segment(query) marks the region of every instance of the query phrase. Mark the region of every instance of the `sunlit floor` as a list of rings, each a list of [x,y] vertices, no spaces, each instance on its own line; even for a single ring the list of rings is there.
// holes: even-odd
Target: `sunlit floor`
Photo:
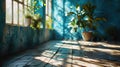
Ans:
[[[8,61],[4,63],[3,67],[120,67],[120,44],[113,44],[102,42],[93,42],[77,41],[50,41],[35,49],[27,51],[20,55],[8,60]]]

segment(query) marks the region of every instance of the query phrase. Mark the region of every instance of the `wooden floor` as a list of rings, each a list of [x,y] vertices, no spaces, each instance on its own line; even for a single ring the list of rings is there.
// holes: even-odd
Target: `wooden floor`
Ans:
[[[110,44],[103,42],[93,42],[77,41],[50,41],[35,49],[27,51],[23,53],[22,54],[10,59],[4,63],[3,67],[120,67],[120,44]]]

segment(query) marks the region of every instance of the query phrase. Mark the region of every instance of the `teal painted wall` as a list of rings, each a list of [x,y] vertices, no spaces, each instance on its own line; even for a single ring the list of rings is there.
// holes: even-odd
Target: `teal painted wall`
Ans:
[[[4,5],[5,1],[6,0],[1,1],[3,0],[0,0],[0,42],[2,42],[3,33],[3,29],[5,24],[5,3]]]
[[[50,35],[51,36],[52,35],[50,30],[46,29],[45,30],[41,29],[37,31],[38,30],[34,30],[29,27],[22,27],[14,26],[6,25],[4,28],[4,32],[2,33],[4,33],[3,37],[3,41],[1,45],[4,45],[2,47],[4,48],[1,49],[2,53],[4,53],[9,54],[17,52],[21,50],[23,50],[35,47],[36,46],[41,45],[41,43],[45,42],[51,39]]]
[[[52,14],[53,24],[54,34],[54,38],[57,39],[63,39],[64,29],[64,23],[65,21],[64,16],[65,18],[64,11],[64,1],[66,0],[52,0]]]
[[[77,3],[78,4],[83,5],[85,3],[89,1],[90,2],[95,5],[96,5],[97,8],[96,9],[94,13],[97,17],[98,16],[106,17],[107,21],[106,23],[100,22],[100,25],[97,30],[98,34],[97,37],[98,39],[101,38],[99,39],[103,38],[105,40],[114,40],[115,37],[117,37],[116,40],[119,40],[120,38],[120,37],[118,37],[116,36],[117,32],[116,31],[120,30],[119,21],[120,23],[120,0],[53,0],[52,3],[52,16],[53,20],[54,36],[55,34],[54,38],[57,39],[61,39],[74,40],[78,40],[82,39],[81,34],[82,30],[78,29],[78,32],[74,33],[70,33],[70,28],[68,28],[68,24],[70,21],[72,17],[70,17],[66,16],[67,13],[71,11],[72,11],[76,10],[74,9]],[[111,27],[113,30],[117,30],[113,32],[115,33],[111,33],[109,30],[109,32],[107,31],[106,33],[106,30],[110,29]],[[72,6],[74,8],[69,8]],[[95,40],[97,40],[96,38]],[[112,35],[113,34],[115,35]]]

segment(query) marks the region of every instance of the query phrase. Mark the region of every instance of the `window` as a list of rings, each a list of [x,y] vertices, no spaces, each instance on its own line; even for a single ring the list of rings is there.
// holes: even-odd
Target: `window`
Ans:
[[[31,0],[6,0],[6,23],[9,24],[17,25],[24,26],[25,22],[25,16],[24,16],[26,11],[26,7],[30,4]]]
[[[12,14],[13,9],[12,4],[12,0],[7,0],[6,3],[6,23],[12,23],[12,21],[13,17],[12,19],[13,15],[12,16],[13,12]]]
[[[6,0],[6,23],[9,24],[21,26],[26,26],[26,23],[25,14],[29,13],[28,12],[28,7],[32,6],[34,4],[30,4],[32,3],[37,0]],[[51,11],[52,3],[51,5],[52,0],[45,0],[46,4],[45,14],[46,20],[46,28],[51,28],[52,22],[51,15]],[[40,0],[41,3],[43,0]],[[40,6],[40,3],[39,4]]]
[[[46,14],[47,16],[51,16],[51,0],[46,0]]]
[[[18,23],[19,25],[19,21],[18,21],[19,19],[18,16],[19,18],[18,9],[19,11],[18,7],[19,9],[18,4],[16,1],[13,1],[13,24],[17,25]]]
[[[52,4],[51,5],[52,1],[53,0],[46,0],[46,7],[45,11],[46,9],[45,15],[46,13],[46,28],[52,28],[52,20],[51,16]]]

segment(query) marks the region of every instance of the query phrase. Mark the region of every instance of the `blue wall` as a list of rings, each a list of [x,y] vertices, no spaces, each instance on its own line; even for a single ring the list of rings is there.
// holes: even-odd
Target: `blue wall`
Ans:
[[[54,34],[54,38],[57,39],[72,39],[74,40],[81,39],[81,32],[83,32],[79,29],[78,28],[79,32],[75,33],[71,34],[73,33],[70,33],[70,28],[68,28],[68,23],[70,22],[71,18],[65,15],[69,12],[72,11],[76,10],[74,9],[76,4],[80,4],[81,5],[89,1],[90,2],[95,5],[97,6],[97,7],[94,13],[95,13],[96,16],[101,16],[106,17],[107,21],[108,22],[104,23],[100,22],[100,26],[98,28],[97,32],[99,32],[99,35],[105,37],[105,39],[108,39],[112,36],[108,36],[106,35],[110,33],[106,33],[106,28],[113,27],[111,26],[117,27],[118,31],[120,28],[119,24],[120,20],[120,7],[119,9],[120,4],[120,0],[53,0],[52,3],[52,14],[53,22]],[[72,6],[74,8],[69,8]]]
[[[64,23],[65,21],[64,16],[65,18],[64,13],[64,0],[51,0],[53,1],[52,4],[52,8],[53,6],[52,10],[52,14],[53,16],[52,15],[53,23],[53,29],[55,29],[54,32],[55,33],[54,36],[55,39],[63,39],[63,37],[64,31],[63,33],[64,29]]]

